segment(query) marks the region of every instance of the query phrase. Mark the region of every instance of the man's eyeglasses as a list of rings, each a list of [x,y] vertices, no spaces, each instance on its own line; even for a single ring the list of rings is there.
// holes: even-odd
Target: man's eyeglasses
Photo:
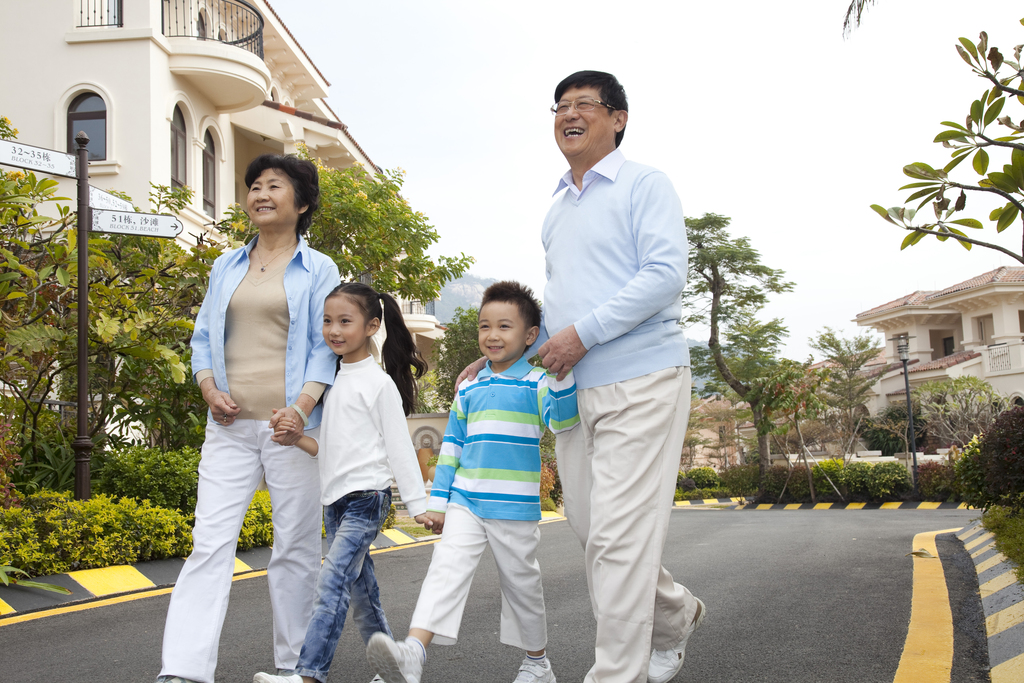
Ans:
[[[572,101],[561,101],[552,106],[550,110],[554,116],[563,116],[569,113],[570,109],[575,108],[576,111],[582,113],[593,111],[598,106],[606,107],[614,112],[616,108],[606,103],[591,97],[583,97]]]

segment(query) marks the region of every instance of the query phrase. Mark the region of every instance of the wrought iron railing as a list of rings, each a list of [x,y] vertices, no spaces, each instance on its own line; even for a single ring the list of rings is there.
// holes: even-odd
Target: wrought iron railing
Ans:
[[[122,0],[79,0],[79,20],[78,27],[119,27],[123,26]]]
[[[425,304],[419,301],[401,301],[401,309],[404,314],[415,315],[435,315],[435,301],[431,300]]]
[[[1002,371],[1012,369],[1011,364],[1011,360],[1009,348],[1005,345],[988,346],[989,366],[989,371]]]
[[[187,37],[202,40],[214,40],[244,49],[263,59],[263,32],[264,20],[255,7],[243,0],[162,0],[162,32],[165,37]]]

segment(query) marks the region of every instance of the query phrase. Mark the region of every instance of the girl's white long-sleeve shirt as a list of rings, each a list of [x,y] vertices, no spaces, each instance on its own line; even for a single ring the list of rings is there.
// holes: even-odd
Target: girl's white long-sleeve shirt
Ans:
[[[362,361],[342,364],[331,388],[325,395],[322,423],[318,428],[308,430],[305,434],[317,440],[322,504],[328,505],[355,491],[387,489],[394,480],[410,515],[414,517],[426,512],[426,495],[420,470],[408,428],[400,394],[392,379],[370,357]]]

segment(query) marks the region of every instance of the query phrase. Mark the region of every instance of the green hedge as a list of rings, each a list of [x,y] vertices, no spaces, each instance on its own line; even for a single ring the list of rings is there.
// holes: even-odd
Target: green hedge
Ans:
[[[198,482],[198,466],[201,455],[198,450],[188,447],[175,451],[165,451],[155,448],[133,446],[112,451],[108,456],[98,483],[98,491],[115,496],[125,496],[141,500],[149,500],[151,504],[163,508],[179,510],[187,515],[195,513]]]
[[[689,470],[684,475],[693,480],[697,489],[710,488],[717,488],[721,486],[721,482],[717,473],[714,468],[705,466],[706,467],[696,467]]]
[[[38,576],[160,559],[186,556],[191,552],[193,516],[154,506],[148,501],[137,501],[128,497],[117,499],[101,493],[86,501],[72,500],[70,494],[45,491],[25,497],[23,508],[0,509],[0,565],[9,565]],[[239,538],[239,550],[273,543],[269,492],[258,491],[249,507]]]

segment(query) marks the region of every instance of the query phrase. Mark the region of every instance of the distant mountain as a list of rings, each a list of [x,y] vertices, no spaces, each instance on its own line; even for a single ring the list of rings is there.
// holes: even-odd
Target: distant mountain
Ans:
[[[479,308],[483,293],[486,288],[498,280],[491,278],[481,278],[470,274],[447,283],[442,289],[441,293],[435,304],[435,316],[442,325],[446,325],[452,321],[457,307],[466,310],[470,308]]]

